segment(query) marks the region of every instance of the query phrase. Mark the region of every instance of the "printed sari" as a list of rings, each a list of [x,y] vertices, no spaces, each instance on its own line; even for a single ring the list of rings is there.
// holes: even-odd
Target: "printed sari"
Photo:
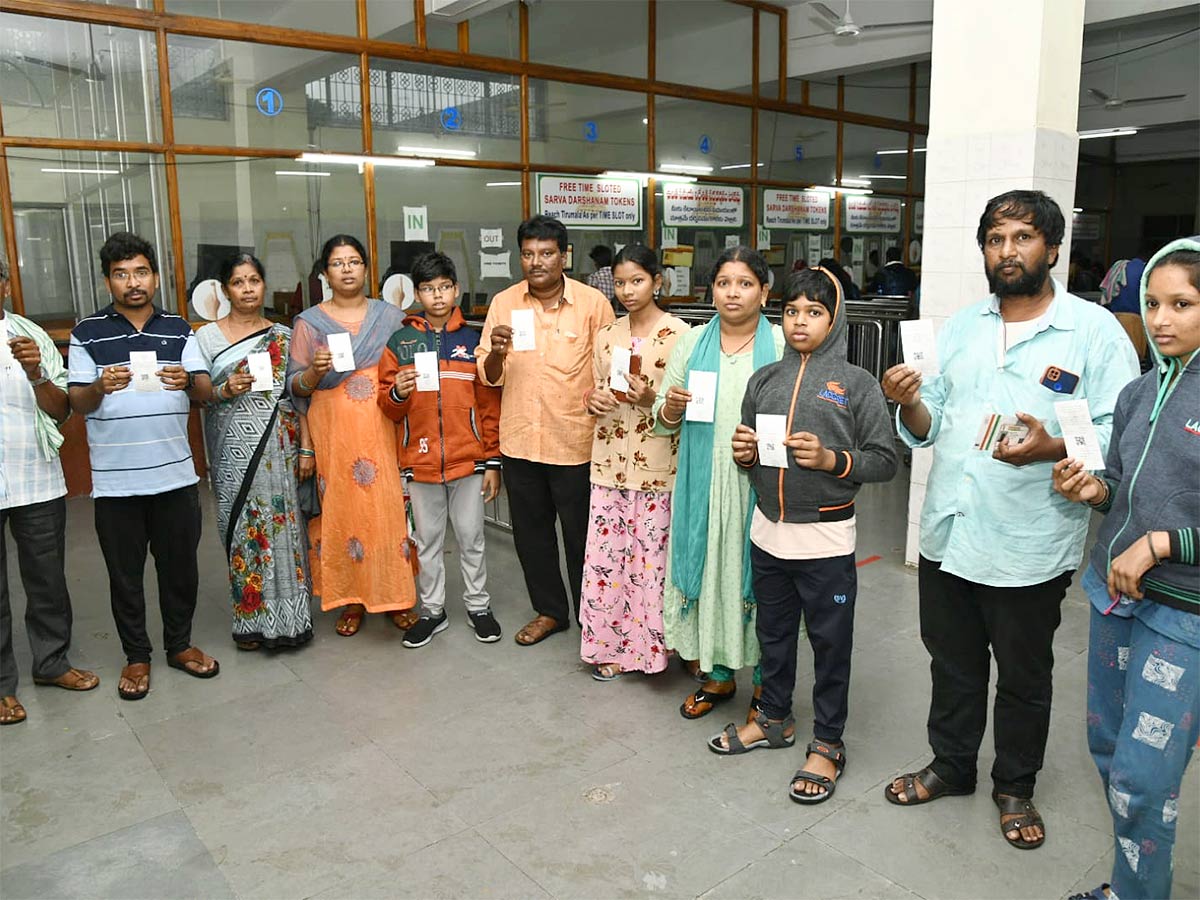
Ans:
[[[248,354],[267,351],[271,357],[274,385],[271,391],[251,391],[228,400],[215,398],[206,410],[204,431],[211,469],[210,477],[217,503],[218,538],[228,550],[234,641],[258,642],[267,647],[296,646],[312,639],[311,596],[303,521],[298,508],[295,476],[299,438],[299,417],[284,393],[285,369],[291,342],[291,330],[278,324],[231,344],[215,322],[200,329],[196,338],[209,364],[214,387],[220,388],[233,373],[248,373]],[[240,508],[237,502],[246,487]]]

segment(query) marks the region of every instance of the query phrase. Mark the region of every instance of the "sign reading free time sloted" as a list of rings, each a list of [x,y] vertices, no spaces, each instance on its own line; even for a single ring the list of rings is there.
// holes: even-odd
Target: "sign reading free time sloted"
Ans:
[[[642,228],[642,202],[643,190],[639,179],[540,174],[537,178],[538,213],[558,219],[568,227],[583,227],[597,229],[636,230]]]

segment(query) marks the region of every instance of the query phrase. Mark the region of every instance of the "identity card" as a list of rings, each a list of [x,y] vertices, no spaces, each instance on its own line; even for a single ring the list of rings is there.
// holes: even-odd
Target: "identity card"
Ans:
[[[932,320],[927,319],[901,320],[900,326],[902,345],[905,363],[924,375],[936,375],[940,372]]]
[[[1008,443],[1012,445],[1019,445],[1027,439],[1029,432],[1028,426],[1024,425],[1016,416],[1003,416],[996,414],[985,416],[974,444],[975,449],[987,452],[992,452],[997,442],[1002,438],[1006,438]]]
[[[788,449],[784,442],[786,438],[786,415],[758,414],[755,420],[755,429],[758,440],[758,456],[760,465],[786,469],[788,465]]]
[[[416,390],[426,392],[439,390],[440,382],[438,355],[433,351],[421,351],[414,354],[414,361],[416,369]]]
[[[692,396],[686,407],[685,418],[690,421],[705,422],[713,422],[715,418],[715,407],[717,388],[717,373],[712,371],[693,370],[689,375],[687,390]]]
[[[1090,413],[1086,399],[1055,402],[1055,410],[1061,429],[1068,457],[1082,461],[1086,469],[1093,471],[1105,470],[1105,462],[1103,452]]]
[[[333,370],[340,373],[354,371],[356,367],[353,354],[352,337],[349,332],[340,332],[328,335],[327,343],[332,356],[332,364]]]
[[[512,311],[511,318],[511,327],[513,331],[512,347],[513,351],[530,351],[536,349],[535,326],[535,312],[530,309],[521,309]]]
[[[610,387],[613,391],[626,392],[631,388],[627,379],[631,369],[632,357],[632,352],[630,348],[614,346],[612,352],[612,358],[610,372]]]
[[[247,359],[248,369],[254,380],[251,386],[251,390],[256,392],[260,391],[269,392],[274,389],[274,373],[270,353],[265,351],[259,351],[248,354]]]
[[[160,390],[162,384],[156,373],[159,367],[156,351],[131,351],[129,363],[132,375],[132,384],[135,391],[150,392]]]

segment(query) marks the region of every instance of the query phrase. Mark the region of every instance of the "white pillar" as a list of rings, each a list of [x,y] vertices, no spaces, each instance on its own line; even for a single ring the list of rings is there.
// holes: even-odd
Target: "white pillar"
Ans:
[[[927,144],[921,303],[922,317],[932,318],[937,329],[950,315],[988,295],[981,252],[974,236],[987,199],[1011,189],[1040,189],[1054,198],[1063,210],[1067,228],[1055,275],[1066,281],[1078,151],[1077,119],[1085,0],[1008,0],[998,3],[934,0],[929,131]],[[906,562],[916,564],[918,527],[932,450],[914,452],[910,489]]]

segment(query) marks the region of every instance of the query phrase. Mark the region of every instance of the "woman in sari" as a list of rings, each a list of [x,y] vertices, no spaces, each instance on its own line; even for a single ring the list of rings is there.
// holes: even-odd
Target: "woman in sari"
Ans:
[[[196,339],[211,371],[215,390],[205,416],[205,435],[217,508],[219,539],[224,543],[229,563],[234,642],[242,650],[296,646],[311,640],[310,583],[295,481],[300,433],[299,417],[283,393],[285,367],[292,331],[261,316],[265,285],[263,264],[252,255],[242,253],[223,264],[220,279],[231,304],[228,315],[199,329]],[[270,386],[256,385],[251,362],[269,364]]]
[[[378,386],[377,365],[387,342],[405,318],[400,309],[365,295],[367,253],[359,241],[348,235],[337,235],[325,242],[320,263],[333,292],[331,299],[306,310],[296,318],[287,373],[289,393],[297,409],[305,416],[315,458],[320,514],[309,521],[310,565],[314,593],[324,611],[341,608],[335,631],[344,637],[358,633],[365,612],[390,613],[397,627],[408,627],[416,598],[398,457],[397,426],[381,412],[376,400]]]

